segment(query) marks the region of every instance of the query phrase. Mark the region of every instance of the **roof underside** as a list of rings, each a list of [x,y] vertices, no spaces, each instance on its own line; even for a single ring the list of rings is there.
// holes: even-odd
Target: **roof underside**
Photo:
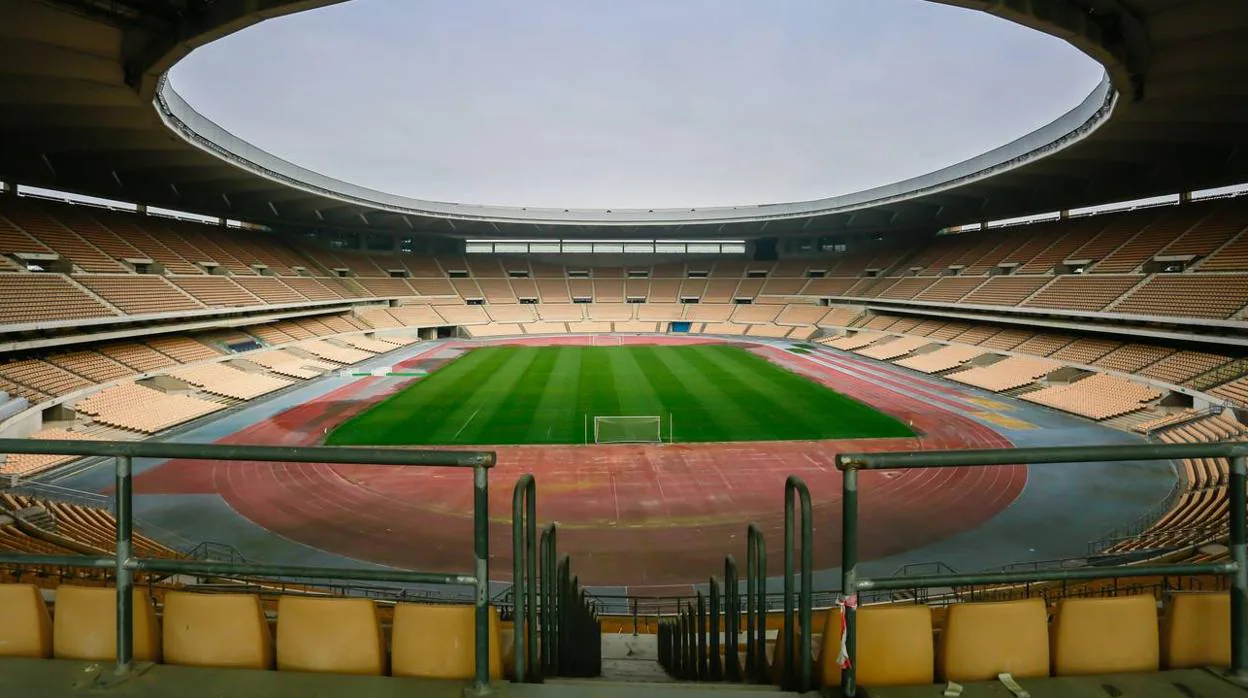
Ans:
[[[1066,147],[1039,158],[1034,139],[1026,144],[1032,156],[1006,162],[911,195],[809,203],[791,210],[773,207],[698,214],[709,221],[662,212],[539,213],[471,206],[451,212],[408,206],[387,207],[262,175],[196,147],[167,127],[153,104],[163,72],[196,47],[265,19],[331,4],[339,0],[0,0],[0,180],[259,222],[466,237],[748,238],[838,232],[926,229],[1248,181],[1248,80],[1248,3],[1203,0],[932,0],[990,12],[1067,40],[1103,64],[1119,96],[1101,109],[1099,126],[1067,139]]]

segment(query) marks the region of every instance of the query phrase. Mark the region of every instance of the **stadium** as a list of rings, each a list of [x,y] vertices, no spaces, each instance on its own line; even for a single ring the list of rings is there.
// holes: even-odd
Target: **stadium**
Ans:
[[[1248,153],[1248,6],[1227,0],[931,0],[951,11],[983,12],[1072,46],[1102,66],[1105,77],[1074,109],[1005,145],[917,177],[830,198],[747,206],[588,209],[446,203],[381,192],[290,163],[216,124],[175,90],[168,71],[198,48],[259,25],[340,3],[326,0],[0,0],[0,547],[0,686],[15,695],[491,695],[754,695],[760,691],[882,696],[1244,695],[1248,684],[1248,465]]]

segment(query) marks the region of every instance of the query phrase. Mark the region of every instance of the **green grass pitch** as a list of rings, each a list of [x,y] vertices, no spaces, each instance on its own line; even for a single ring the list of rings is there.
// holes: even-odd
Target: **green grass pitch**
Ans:
[[[673,415],[675,442],[703,442],[898,437],[913,434],[902,422],[739,348],[722,345],[689,346],[579,347],[496,346],[475,349],[341,425],[329,435],[327,443],[335,445],[458,445],[579,444],[585,442],[585,416],[589,414],[591,443],[593,416],[626,415],[663,416],[663,440],[668,439],[668,415]]]

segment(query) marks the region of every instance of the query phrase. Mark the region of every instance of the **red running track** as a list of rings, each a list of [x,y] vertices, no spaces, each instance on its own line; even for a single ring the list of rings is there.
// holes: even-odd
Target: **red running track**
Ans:
[[[837,452],[1011,446],[1004,437],[965,416],[962,404],[921,391],[900,379],[874,383],[821,366],[773,347],[757,347],[758,353],[912,424],[917,438],[808,442],[770,442],[652,446],[498,446],[499,463],[490,476],[492,577],[509,578],[511,486],[522,473],[533,472],[538,480],[539,522],[559,522],[561,549],[573,555],[582,581],[592,585],[621,585],[656,592],[701,581],[720,569],[725,552],[744,560],[746,523],[758,522],[775,551],[771,573],[779,574],[784,480],[790,473],[802,477],[811,489],[817,545],[815,567],[832,568],[839,563],[841,478],[833,463]],[[219,494],[239,514],[288,539],[345,556],[399,567],[436,571],[471,570],[471,474],[463,470],[172,460],[135,478],[136,494]],[[1027,478],[1024,465],[862,473],[861,554],[867,560],[925,546],[983,524],[1017,498]],[[319,443],[324,431],[352,417],[403,384],[392,379],[365,378],[222,439],[223,443],[306,445]]]

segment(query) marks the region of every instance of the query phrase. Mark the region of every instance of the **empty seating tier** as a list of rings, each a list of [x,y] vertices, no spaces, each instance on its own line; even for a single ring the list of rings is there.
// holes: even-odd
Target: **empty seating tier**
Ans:
[[[946,377],[952,380],[996,392],[1014,389],[1031,383],[1060,367],[1060,363],[1047,359],[1019,356],[1010,356],[1003,360],[993,364],[948,374]]]
[[[288,386],[291,382],[264,374],[251,373],[228,366],[223,363],[210,363],[176,370],[169,374],[186,382],[200,387],[210,393],[243,400],[249,400]]]
[[[98,422],[124,429],[150,434],[201,416],[223,409],[226,405],[206,401],[187,396],[170,394],[131,383],[107,388],[77,402],[73,407],[78,411],[90,415]]]
[[[162,277],[147,275],[128,275],[86,276],[73,277],[94,293],[126,313],[136,315],[168,312],[202,310],[204,306],[172,286]]]
[[[1145,408],[1147,402],[1161,397],[1161,393],[1154,388],[1103,374],[1095,374],[1067,385],[1054,386],[1022,395],[1021,399],[1052,407],[1096,420],[1103,420]]]

